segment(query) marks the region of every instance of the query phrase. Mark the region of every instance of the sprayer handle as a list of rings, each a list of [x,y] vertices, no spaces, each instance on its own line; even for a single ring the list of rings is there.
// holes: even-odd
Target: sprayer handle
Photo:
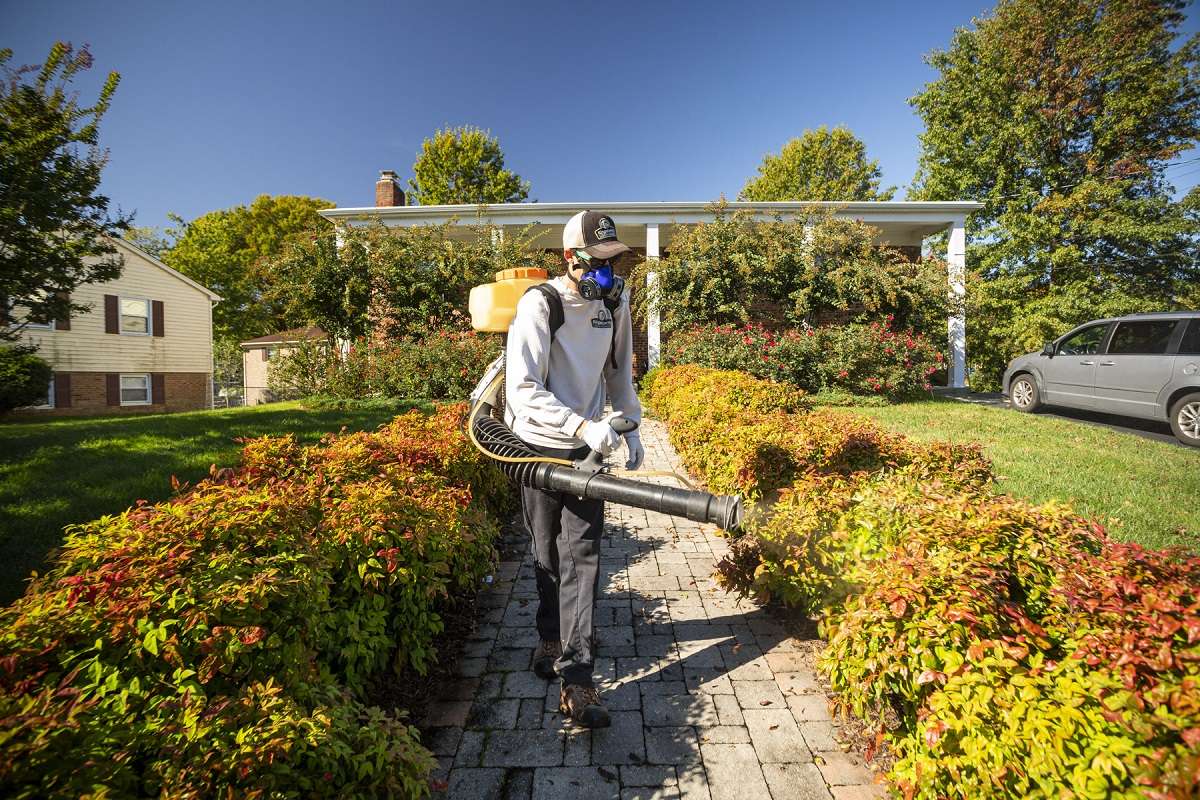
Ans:
[[[609,424],[617,434],[624,435],[635,430],[639,427],[638,423],[625,417],[615,417],[609,420]]]
[[[593,450],[585,458],[576,462],[576,467],[582,470],[594,472],[600,472],[604,467],[604,457],[600,452]],[[616,433],[622,436],[638,428],[638,423],[620,416],[609,419],[608,423]]]

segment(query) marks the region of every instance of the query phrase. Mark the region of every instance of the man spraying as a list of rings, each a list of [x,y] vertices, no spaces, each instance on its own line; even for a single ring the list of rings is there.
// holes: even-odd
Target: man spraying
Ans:
[[[641,408],[632,380],[632,324],[624,281],[613,273],[612,260],[630,249],[619,241],[611,216],[587,210],[569,219],[562,235],[566,274],[531,289],[520,299],[508,335],[506,355],[506,424],[527,444],[542,455],[575,460],[594,450],[607,457],[622,440],[610,422],[619,415],[640,424]],[[535,620],[541,641],[535,655],[534,670],[546,680],[561,679],[560,711],[584,727],[605,727],[611,722],[593,682],[594,646],[593,612],[599,579],[599,558],[605,501],[522,486],[523,514],[532,534],[539,605]],[[636,430],[624,435],[628,471],[638,469],[645,455]],[[607,400],[615,411],[604,415]]]

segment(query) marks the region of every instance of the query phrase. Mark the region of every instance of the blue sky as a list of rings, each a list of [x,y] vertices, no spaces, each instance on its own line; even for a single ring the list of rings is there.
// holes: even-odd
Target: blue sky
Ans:
[[[103,190],[141,225],[165,225],[169,211],[190,219],[208,211],[248,202],[260,193],[318,195],[345,207],[371,205],[379,169],[395,169],[407,180],[420,142],[440,127],[469,123],[490,129],[501,141],[507,165],[532,183],[531,197],[540,201],[703,200],[735,195],[766,154],[809,127],[846,124],[862,139],[900,200],[915,171],[921,125],[906,100],[934,77],[921,55],[948,44],[953,31],[993,5],[986,2],[693,3],[405,2],[24,2],[0,2],[1,46],[12,46],[18,63],[39,63],[55,39],[90,44],[97,65],[80,85],[87,100],[109,69],[123,75],[113,106],[102,125],[102,144],[111,151]],[[1200,164],[1172,169],[1181,189],[1198,183]],[[1185,32],[1197,30],[1194,7]]]

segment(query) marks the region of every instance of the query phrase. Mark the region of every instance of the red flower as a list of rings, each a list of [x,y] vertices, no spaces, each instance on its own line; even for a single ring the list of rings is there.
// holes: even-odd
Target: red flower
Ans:
[[[848,371],[844,370],[843,370],[838,373],[838,377],[840,378],[844,378],[848,377]]]

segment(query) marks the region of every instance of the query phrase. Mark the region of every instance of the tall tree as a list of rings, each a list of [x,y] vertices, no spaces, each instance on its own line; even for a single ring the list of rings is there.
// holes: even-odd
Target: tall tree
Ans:
[[[789,140],[778,155],[767,154],[758,169],[758,175],[748,181],[738,199],[753,201],[821,201],[890,200],[895,192],[895,187],[880,189],[881,172],[877,160],[867,160],[865,145],[847,127],[839,126],[830,130],[823,126],[815,130],[805,130],[802,136]]]
[[[0,326],[0,339],[15,340],[26,322],[45,322],[89,309],[71,302],[68,295],[81,284],[110,280],[120,275],[123,263],[107,237],[120,235],[128,226],[130,217],[109,214],[109,198],[97,191],[108,156],[98,146],[100,120],[108,109],[120,76],[110,71],[93,105],[81,106],[70,83],[93,64],[93,57],[86,47],[76,50],[69,43],[57,42],[41,66],[11,67],[12,49],[0,49],[0,201],[0,314],[13,305],[23,310]]]
[[[176,216],[175,243],[161,255],[167,264],[211,289],[224,299],[213,308],[214,336],[218,339],[244,340],[308,322],[288,314],[287,304],[271,290],[276,279],[271,260],[284,253],[288,244],[312,235],[312,230],[328,226],[316,211],[334,206],[330,201],[300,196],[275,196],[261,195],[249,205],[209,212],[186,224]]]
[[[528,197],[530,184],[505,168],[503,155],[498,140],[485,131],[473,126],[462,127],[437,131],[433,137],[425,140],[413,166],[414,179],[409,181],[411,201],[423,205],[494,203],[520,202]]]
[[[1196,143],[1200,127],[1200,35],[1177,41],[1185,0],[1002,0],[992,15],[955,34],[949,47],[926,58],[941,75],[910,100],[926,123],[913,195],[928,200],[976,199],[986,206],[969,218],[968,265],[980,280],[974,290],[984,325],[969,323],[971,360],[985,383],[995,379],[1008,357],[1104,310],[1109,312],[1171,306],[1200,278],[1195,246],[1198,222],[1186,203],[1174,203],[1165,167]],[[1003,330],[988,326],[988,319],[1005,319]]]

